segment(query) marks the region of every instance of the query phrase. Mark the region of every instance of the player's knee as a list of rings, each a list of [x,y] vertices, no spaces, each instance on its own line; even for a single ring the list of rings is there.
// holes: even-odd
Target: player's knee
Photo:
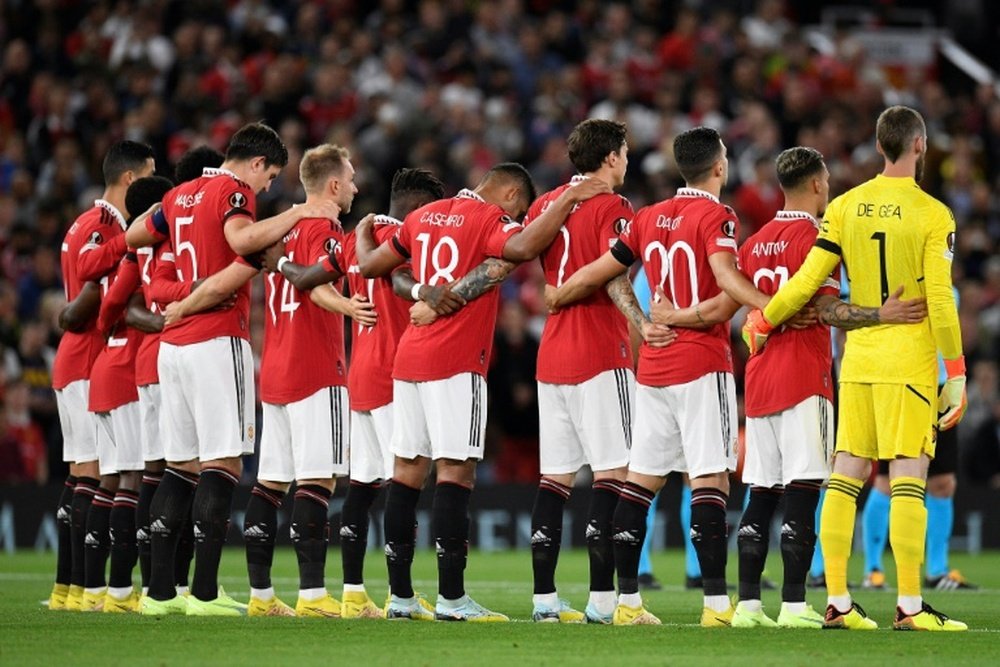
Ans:
[[[946,474],[936,475],[928,478],[926,488],[927,493],[932,496],[939,498],[949,498],[954,496],[957,486],[957,480],[954,473],[944,473]]]

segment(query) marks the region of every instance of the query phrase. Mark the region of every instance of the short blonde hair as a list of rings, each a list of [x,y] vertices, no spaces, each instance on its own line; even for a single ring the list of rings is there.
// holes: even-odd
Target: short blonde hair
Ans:
[[[305,151],[299,169],[300,180],[307,193],[315,193],[321,190],[329,178],[342,173],[350,159],[350,152],[342,146],[331,144],[322,144]]]

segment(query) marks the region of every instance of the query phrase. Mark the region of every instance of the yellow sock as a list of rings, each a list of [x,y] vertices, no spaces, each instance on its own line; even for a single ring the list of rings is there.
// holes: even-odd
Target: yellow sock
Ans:
[[[909,477],[898,477],[890,481],[891,492],[890,507],[890,542],[897,568],[897,578],[898,594],[902,596],[921,596],[921,586],[920,573],[924,555],[927,520],[927,514],[924,502],[925,482],[919,478]]]
[[[825,572],[828,596],[847,595],[847,564],[851,550],[857,507],[857,498],[863,486],[863,481],[835,473],[830,478],[823,503],[820,524],[820,538],[825,566]]]

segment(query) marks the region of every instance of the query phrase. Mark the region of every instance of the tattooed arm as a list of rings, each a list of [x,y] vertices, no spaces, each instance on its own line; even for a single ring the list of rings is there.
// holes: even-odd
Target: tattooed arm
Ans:
[[[606,286],[606,290],[609,296],[619,310],[626,318],[631,326],[641,334],[646,343],[653,347],[664,347],[676,338],[676,333],[666,326],[652,323],[642,310],[637,300],[627,273],[622,273],[608,282]]]
[[[456,282],[453,287],[453,291],[467,301],[475,299],[501,283],[515,267],[516,263],[502,259],[490,257]]]
[[[922,297],[910,300],[899,300],[903,290],[901,287],[879,308],[859,306],[845,302],[832,295],[822,295],[816,299],[816,307],[819,312],[820,319],[823,323],[845,330],[849,330],[883,324],[908,324],[921,322],[927,315],[926,299]]]

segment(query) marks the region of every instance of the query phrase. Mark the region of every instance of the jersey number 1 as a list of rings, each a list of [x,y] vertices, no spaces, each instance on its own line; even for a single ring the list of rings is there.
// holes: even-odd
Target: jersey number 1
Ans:
[[[879,249],[880,283],[881,295],[881,303],[885,303],[889,296],[889,288],[886,261],[886,233],[883,231],[877,231],[870,238],[878,242]]]

